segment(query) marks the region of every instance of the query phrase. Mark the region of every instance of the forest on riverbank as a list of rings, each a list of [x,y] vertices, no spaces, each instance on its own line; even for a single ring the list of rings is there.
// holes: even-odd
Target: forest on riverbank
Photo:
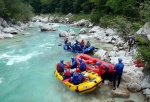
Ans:
[[[30,20],[34,15],[47,14],[52,14],[65,15],[69,13],[75,14],[73,15],[75,16],[71,19],[76,20],[84,18],[88,19],[92,22],[103,27],[108,27],[116,29],[120,32],[121,32],[123,36],[134,35],[137,30],[142,27],[144,23],[150,21],[150,1],[148,0],[0,0],[0,8],[1,6],[0,13],[0,18],[2,18],[6,20],[13,19],[17,21],[21,21],[25,22]],[[150,70],[150,57],[147,56],[150,56],[150,44],[149,40],[145,39],[145,36],[136,36],[137,41],[138,40],[137,44],[139,45],[139,55],[136,57],[141,58],[148,63],[146,67]]]

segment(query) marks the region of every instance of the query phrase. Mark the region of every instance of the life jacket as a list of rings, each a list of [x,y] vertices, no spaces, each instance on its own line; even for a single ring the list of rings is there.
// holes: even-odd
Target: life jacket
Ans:
[[[132,38],[131,37],[128,41],[129,46],[130,45],[133,45],[135,42],[136,41]]]
[[[61,72],[63,72],[63,69],[60,67],[60,63],[59,62],[56,66],[58,71]]]
[[[106,64],[104,64],[105,68],[105,72],[109,72],[108,71],[110,67],[110,65]]]
[[[77,73],[75,73],[73,77],[74,77],[74,81],[73,79],[74,84],[81,84],[79,83],[83,82],[84,79],[82,75]]]
[[[65,71],[64,76],[71,76],[70,69],[66,69],[66,73]]]

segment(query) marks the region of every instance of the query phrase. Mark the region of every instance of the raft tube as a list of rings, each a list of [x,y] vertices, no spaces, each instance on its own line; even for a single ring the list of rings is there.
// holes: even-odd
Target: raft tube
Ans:
[[[89,48],[85,48],[82,50],[77,50],[67,49],[67,45],[65,43],[64,48],[64,50],[75,53],[88,53],[94,51],[95,47],[93,46],[87,47]],[[72,44],[72,46],[73,46],[73,45]]]
[[[74,85],[71,81],[70,83],[70,78],[63,80],[63,73],[59,73],[56,68],[54,72],[55,77],[64,83],[70,90],[84,94],[85,93],[91,92],[92,91],[99,87],[102,83],[102,80],[100,76],[97,75],[99,74],[89,71],[85,71],[81,73],[85,74],[88,74],[89,80],[87,80],[77,85]]]
[[[115,72],[114,67],[114,65],[110,63],[104,61],[90,56],[86,54],[79,54],[76,56],[76,60],[78,64],[79,67],[80,63],[78,60],[80,58],[84,60],[87,66],[86,69],[97,73],[99,76],[99,70],[100,69],[93,67],[97,64],[95,63],[99,61],[101,64],[108,65],[109,66],[108,73]]]

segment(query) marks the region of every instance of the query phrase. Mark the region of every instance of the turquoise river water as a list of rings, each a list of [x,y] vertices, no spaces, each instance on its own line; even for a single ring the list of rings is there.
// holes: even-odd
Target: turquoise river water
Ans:
[[[10,39],[0,40],[0,102],[78,102],[101,102],[101,98],[103,100],[111,98],[110,93],[110,89],[105,87],[105,91],[101,91],[100,87],[98,90],[97,90],[87,94],[81,94],[74,92],[71,91],[56,78],[55,79],[54,73],[54,69],[56,64],[60,59],[64,59],[66,61],[70,61],[70,57],[75,55],[74,53],[70,53],[63,50],[62,46],[57,45],[62,43],[64,38],[60,38],[58,35],[58,31],[50,32],[41,32],[38,26],[36,27],[27,29],[27,31],[31,33],[31,36],[15,35],[14,39]],[[78,33],[80,28],[74,27],[75,28],[65,25],[60,25],[59,30],[67,30],[71,28],[75,30],[76,33]],[[141,98],[137,98],[138,101]],[[134,98],[135,95],[131,96]],[[140,92],[139,95],[141,95]],[[117,101],[120,102],[122,101]]]

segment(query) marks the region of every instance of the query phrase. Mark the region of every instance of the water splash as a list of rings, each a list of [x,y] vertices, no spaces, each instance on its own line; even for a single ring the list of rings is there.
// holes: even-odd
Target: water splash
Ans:
[[[30,59],[35,56],[40,55],[38,54],[43,54],[36,51],[33,52],[26,55],[20,56],[22,55],[12,55],[11,56],[12,52],[15,52],[13,51],[11,52],[9,52],[5,53],[0,56],[0,59],[4,59],[8,60],[6,64],[7,66],[12,65],[16,63],[24,62]]]

